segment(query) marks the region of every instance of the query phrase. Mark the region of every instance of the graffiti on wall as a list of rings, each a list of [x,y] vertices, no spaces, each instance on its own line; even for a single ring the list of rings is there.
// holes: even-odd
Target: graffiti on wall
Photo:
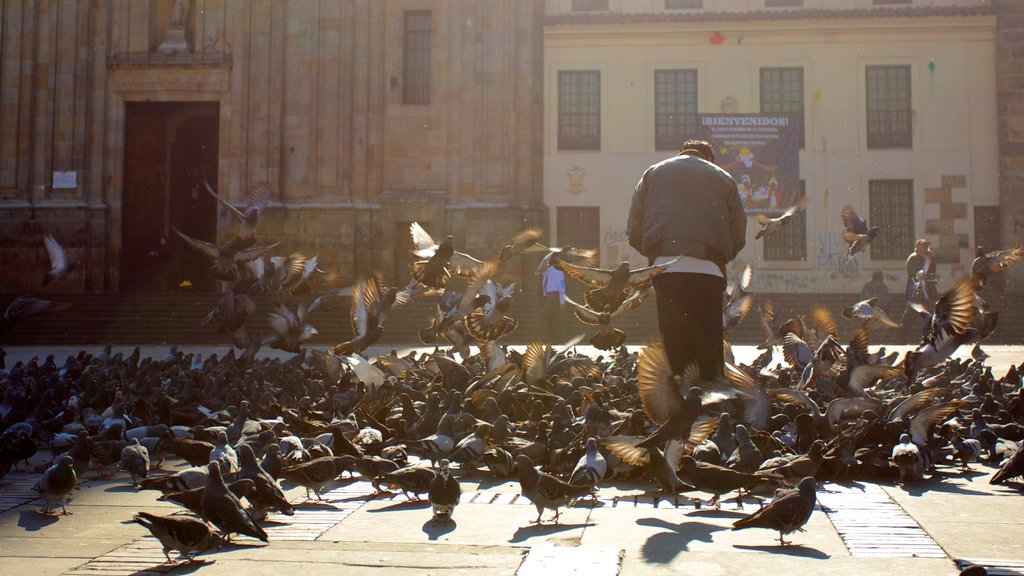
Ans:
[[[820,273],[827,273],[830,278],[855,278],[859,272],[859,262],[857,258],[847,259],[847,245],[836,231],[827,231],[819,234],[817,243],[818,251],[815,260],[816,271]]]

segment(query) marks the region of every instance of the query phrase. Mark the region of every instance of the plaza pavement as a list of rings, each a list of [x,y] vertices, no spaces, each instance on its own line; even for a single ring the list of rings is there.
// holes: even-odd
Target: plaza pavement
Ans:
[[[134,490],[123,473],[102,479],[88,472],[69,504],[70,517],[43,516],[29,488],[38,476],[21,471],[9,474],[0,484],[0,574],[79,575],[157,574],[162,573],[216,575],[242,574],[278,576],[448,574],[493,575],[585,574],[589,576],[695,574],[705,575],[798,574],[957,575],[954,559],[969,559],[1005,569],[991,574],[1024,574],[1024,500],[1016,487],[991,486],[987,482],[994,468],[976,463],[971,473],[950,465],[940,466],[938,475],[907,488],[869,483],[827,484],[819,488],[819,506],[802,532],[789,536],[795,546],[778,547],[775,532],[760,529],[728,530],[739,514],[730,500],[719,510],[695,507],[688,494],[655,503],[640,484],[619,482],[602,485],[597,506],[583,503],[563,511],[559,525],[532,526],[537,510],[519,495],[518,483],[481,477],[462,479],[463,499],[451,524],[434,524],[428,504],[409,501],[401,494],[371,498],[372,488],[364,480],[344,480],[329,484],[325,502],[305,502],[305,490],[285,484],[287,497],[298,504],[294,517],[271,515],[269,545],[240,536],[222,550],[201,555],[198,563],[176,567],[166,566],[158,543],[129,519],[140,510],[167,515],[180,509],[158,500],[159,492]],[[1020,362],[1022,347],[991,347],[997,376],[1009,362]],[[15,348],[7,361],[41,351]],[[41,453],[32,460],[35,467],[47,462],[49,455]],[[166,346],[142,352],[163,356]],[[170,459],[167,468],[181,468],[180,460]],[[747,501],[744,514],[756,509],[756,503]]]

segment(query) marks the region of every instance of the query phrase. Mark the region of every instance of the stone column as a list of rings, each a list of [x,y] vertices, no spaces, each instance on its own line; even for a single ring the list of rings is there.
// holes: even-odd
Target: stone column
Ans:
[[[1024,3],[1017,0],[996,0],[997,18],[996,52],[997,56],[997,109],[999,128],[1001,231],[1002,248],[1009,248],[1024,242]],[[1018,265],[1004,271],[1007,292],[1024,292],[1024,266]]]

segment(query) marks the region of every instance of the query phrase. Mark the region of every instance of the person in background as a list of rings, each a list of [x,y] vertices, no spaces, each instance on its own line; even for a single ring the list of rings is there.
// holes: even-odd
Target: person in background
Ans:
[[[872,298],[876,298],[876,306],[889,313],[890,297],[889,291],[884,281],[884,276],[882,270],[877,270],[873,272],[871,280],[863,285],[860,296],[861,300],[867,300]]]
[[[542,276],[542,291],[543,334],[546,342],[550,344],[558,342],[560,338],[560,323],[561,309],[565,302],[565,277],[563,272],[558,268],[549,264]]]
[[[747,220],[736,182],[730,174],[715,164],[714,148],[704,140],[686,140],[676,156],[657,163],[647,169],[635,187],[626,228],[629,243],[653,264],[673,263],[653,280],[657,301],[658,322],[666,354],[674,372],[680,375],[690,363],[697,362],[702,380],[716,380],[724,371],[723,325],[722,314],[726,264],[734,259],[745,244]]]
[[[937,286],[936,265],[934,257],[930,247],[930,243],[926,238],[916,239],[914,251],[907,257],[906,264],[907,275],[906,296],[908,302],[918,302],[924,304],[927,309],[931,309],[937,299]]]

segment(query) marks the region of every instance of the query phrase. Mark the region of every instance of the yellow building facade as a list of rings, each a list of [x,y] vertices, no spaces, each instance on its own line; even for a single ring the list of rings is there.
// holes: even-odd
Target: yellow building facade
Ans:
[[[1001,218],[1001,153],[997,90],[998,6],[984,0],[701,0],[549,0],[546,5],[544,83],[544,202],[549,206],[555,238],[576,243],[599,242],[603,263],[612,265],[623,259],[646,263],[626,242],[624,230],[633,188],[646,167],[672,155],[695,124],[679,121],[679,114],[790,112],[803,123],[798,170],[808,202],[806,213],[783,232],[764,241],[753,239],[760,226],[750,217],[747,246],[733,265],[733,274],[748,261],[754,263],[754,289],[761,292],[856,292],[879,269],[896,293],[903,291],[906,258],[918,237],[930,239],[945,283],[968,270],[976,246],[1012,245],[1015,234]],[[883,231],[880,243],[848,263],[840,211],[847,204]]]

